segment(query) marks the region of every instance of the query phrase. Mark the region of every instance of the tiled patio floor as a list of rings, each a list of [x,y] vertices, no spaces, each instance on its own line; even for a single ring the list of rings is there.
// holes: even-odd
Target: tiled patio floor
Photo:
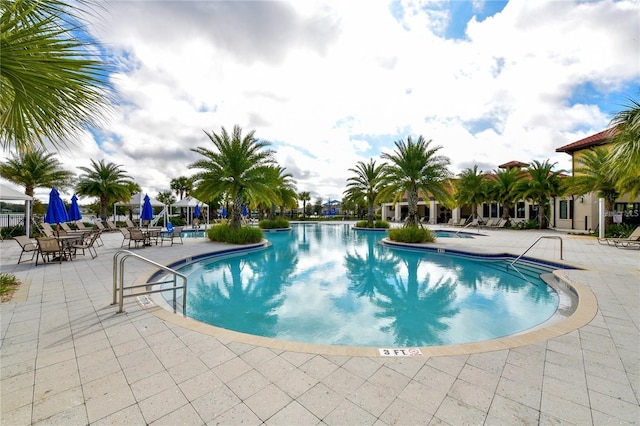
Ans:
[[[471,240],[439,239],[441,247],[472,251],[521,253],[540,235],[563,235],[565,263],[588,269],[564,272],[567,279],[589,288],[597,297],[598,309],[593,319],[580,328],[552,338],[505,349],[450,355],[394,358],[374,356],[351,356],[285,349],[280,345],[251,344],[190,320],[167,317],[142,308],[133,298],[126,300],[126,313],[116,315],[117,307],[111,305],[113,254],[120,248],[121,234],[105,234],[96,259],[80,256],[75,261],[36,266],[33,261],[16,265],[20,250],[16,241],[0,241],[0,272],[14,274],[25,282],[13,301],[0,306],[1,425],[101,425],[124,424],[141,425],[260,424],[309,425],[536,424],[635,424],[640,423],[640,250],[625,250],[598,244],[595,239],[556,232],[486,230],[488,236]],[[186,239],[183,246],[145,248],[135,252],[161,263],[222,247],[201,239]],[[558,241],[543,240],[528,255],[558,262]],[[126,270],[131,279],[148,274],[149,267],[131,262]]]

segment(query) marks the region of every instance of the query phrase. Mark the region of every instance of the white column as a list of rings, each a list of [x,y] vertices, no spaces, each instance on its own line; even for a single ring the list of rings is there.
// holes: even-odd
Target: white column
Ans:
[[[605,236],[605,217],[604,202],[604,198],[599,198],[598,202],[599,218],[599,238],[604,238]]]

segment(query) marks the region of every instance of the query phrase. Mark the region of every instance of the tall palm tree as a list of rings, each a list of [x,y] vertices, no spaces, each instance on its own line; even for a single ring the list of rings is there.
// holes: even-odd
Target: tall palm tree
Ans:
[[[306,212],[306,202],[311,200],[310,193],[307,191],[303,191],[298,194],[298,199],[303,202],[303,219],[305,218]]]
[[[76,188],[77,195],[85,196],[98,197],[100,204],[100,216],[103,221],[107,216],[106,211],[108,204],[120,200],[127,200],[131,195],[130,185],[133,183],[125,170],[121,169],[121,166],[113,163],[105,163],[104,159],[98,162],[91,160],[91,167],[77,167],[85,173],[80,175]]]
[[[442,146],[430,147],[431,141],[427,141],[420,135],[415,143],[409,135],[406,141],[395,141],[396,149],[393,153],[385,153],[380,157],[391,162],[385,166],[381,183],[382,189],[379,196],[385,199],[392,199],[396,202],[400,201],[406,194],[408,203],[408,216],[405,226],[419,226],[419,220],[417,214],[418,192],[426,197],[429,193],[437,200],[446,200],[449,196],[445,187],[445,179],[451,175],[447,168],[450,162],[447,157],[436,155]]]
[[[557,163],[550,163],[548,159],[542,162],[534,160],[532,165],[528,166],[526,178],[518,186],[518,192],[523,198],[528,199],[538,206],[539,211],[538,216],[539,228],[542,229],[546,228],[548,223],[548,218],[547,214],[549,206],[550,199],[554,196],[562,195],[563,192],[562,187],[561,175],[563,171],[554,171],[553,169]]]
[[[384,168],[384,164],[376,165],[376,161],[371,158],[367,164],[361,161],[357,163],[355,168],[349,169],[349,171],[355,174],[347,179],[347,188],[344,192],[346,197],[356,203],[359,201],[366,201],[368,206],[367,213],[367,225],[370,229],[374,226],[375,216],[375,203],[381,188],[381,179]]]
[[[201,170],[194,174],[193,179],[197,186],[196,195],[203,194],[213,197],[227,193],[233,201],[235,206],[241,206],[244,200],[252,197],[262,197],[272,200],[277,200],[277,195],[271,185],[269,170],[269,166],[274,165],[273,151],[268,149],[269,143],[254,138],[254,130],[243,136],[241,127],[235,125],[230,135],[223,126],[220,133],[205,133],[213,144],[215,150],[204,147],[193,148],[192,151],[205,157],[189,165],[189,168]],[[234,208],[230,227],[241,228],[241,208]]]
[[[12,157],[5,162],[0,164],[0,175],[4,178],[25,188],[25,195],[33,196],[35,188],[54,187],[63,188],[71,185],[75,174],[64,169],[59,161],[53,153],[49,153],[39,148],[33,150],[13,154]]]
[[[630,98],[626,109],[617,113],[611,121],[611,138],[613,145],[608,162],[607,168],[612,170],[617,182],[617,188],[620,193],[629,193],[632,200],[640,191],[640,103]]]
[[[291,173],[285,173],[285,168],[278,166],[272,166],[272,168],[276,174],[275,181],[277,182],[275,189],[279,200],[280,212],[280,216],[284,216],[284,213],[287,208],[292,208],[297,207],[298,199],[297,201],[296,183]]]
[[[0,21],[0,42],[2,53],[0,64],[0,145],[6,150],[24,151],[40,146],[44,147],[45,141],[49,141],[56,146],[63,146],[83,129],[97,125],[102,119],[109,102],[108,66],[101,59],[93,41],[84,30],[80,20],[85,12],[81,7],[87,1],[71,2],[60,0],[3,0]]]
[[[482,170],[478,171],[478,166],[474,165],[473,169],[467,168],[458,174],[458,179],[456,183],[456,191],[454,197],[459,205],[467,204],[471,204],[473,220],[477,218],[477,206],[487,200],[488,196],[488,183],[485,174],[483,174]]]
[[[510,209],[517,201],[519,197],[517,191],[519,183],[522,179],[523,173],[521,169],[512,167],[513,168],[502,169],[494,171],[493,180],[488,181],[489,193],[489,198],[501,204],[503,208],[502,218],[506,220],[510,218]]]
[[[606,211],[612,211],[616,200],[620,195],[616,188],[616,180],[607,167],[609,159],[609,151],[602,147],[596,147],[592,149],[583,151],[578,161],[578,165],[573,171],[573,176],[565,180],[564,187],[567,192],[577,195],[583,195],[595,191],[599,198],[604,198]],[[608,214],[605,218],[605,225],[610,225],[614,218]]]

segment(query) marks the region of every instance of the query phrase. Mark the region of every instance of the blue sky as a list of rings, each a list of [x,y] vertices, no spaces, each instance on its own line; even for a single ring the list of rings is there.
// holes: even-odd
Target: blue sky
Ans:
[[[603,130],[630,97],[638,99],[640,76],[638,2],[634,0],[608,1],[431,1],[427,0],[359,1],[122,1],[104,1],[98,14],[88,18],[89,30],[114,66],[110,80],[118,99],[104,127],[81,135],[79,144],[72,152],[61,152],[60,159],[71,171],[100,158],[121,165],[150,196],[169,189],[170,179],[194,173],[186,166],[198,158],[189,149],[210,144],[205,133],[237,125],[274,144],[279,164],[294,176],[299,191],[309,191],[314,199],[341,199],[349,171],[357,163],[393,150],[396,140],[422,135],[450,158],[452,174],[477,164],[487,172],[508,161],[550,160],[565,169],[570,167],[569,156],[554,149]],[[46,191],[37,196],[46,200]]]

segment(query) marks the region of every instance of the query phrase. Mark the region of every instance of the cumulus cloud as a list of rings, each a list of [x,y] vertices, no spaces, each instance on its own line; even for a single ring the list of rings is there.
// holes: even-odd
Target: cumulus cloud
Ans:
[[[425,0],[276,2],[270,1],[114,1],[106,2],[101,20],[94,22],[95,36],[107,50],[118,72],[111,76],[120,101],[106,127],[84,137],[74,155],[61,154],[62,161],[71,167],[89,164],[89,158],[109,160],[122,165],[149,194],[169,189],[170,179],[193,172],[185,167],[196,159],[192,148],[211,144],[204,133],[240,125],[246,133],[254,129],[258,138],[272,142],[279,162],[296,179],[298,191],[310,191],[313,198],[340,199],[354,164],[393,150],[393,142],[411,135],[433,140],[450,159],[453,174],[476,164],[487,172],[508,161],[552,160],[569,169],[569,156],[555,153],[556,148],[604,129],[618,106],[610,103],[636,87],[640,75],[637,42],[637,1],[512,1],[494,13],[483,12],[488,3],[474,0],[470,18],[460,19],[458,2],[434,2]],[[452,38],[445,35],[454,25],[463,29],[464,37]]]

